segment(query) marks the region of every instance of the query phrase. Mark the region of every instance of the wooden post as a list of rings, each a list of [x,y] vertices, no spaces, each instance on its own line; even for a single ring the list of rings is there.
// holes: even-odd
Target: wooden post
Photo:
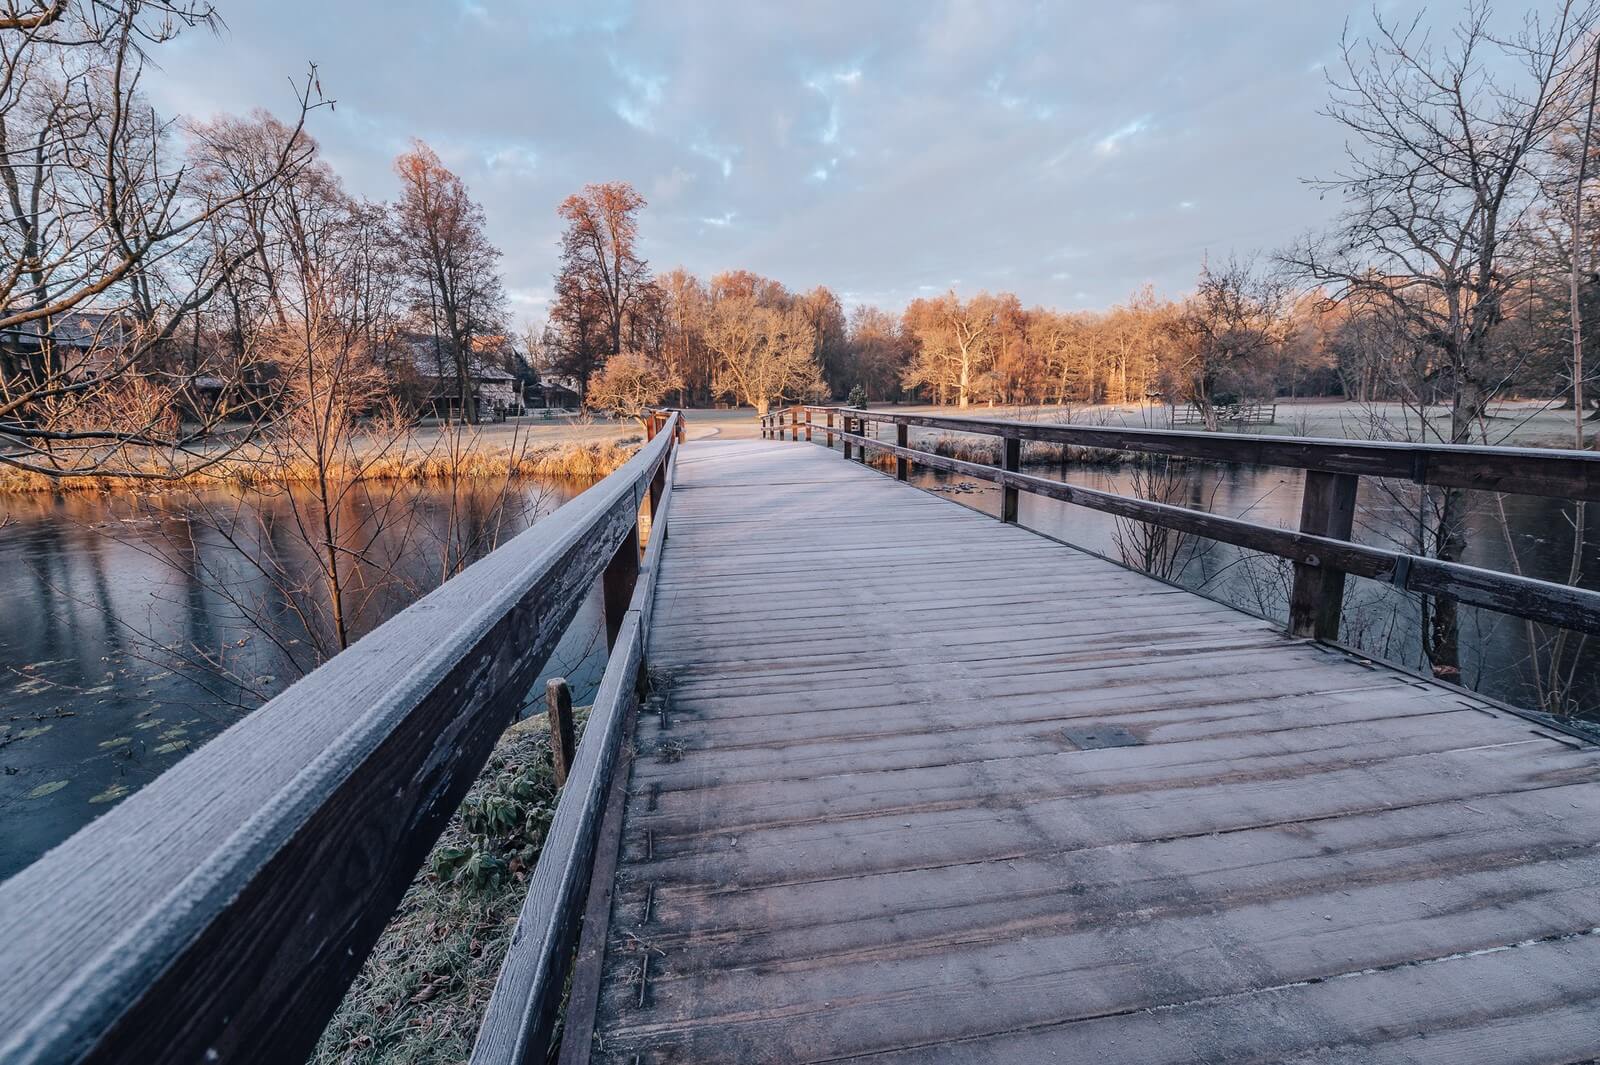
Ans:
[[[1003,438],[1002,470],[1020,472],[1021,442],[1020,438],[1007,436]],[[1003,522],[1015,524],[1018,519],[1018,489],[1013,486],[1007,485],[1002,487],[1001,500],[1001,518]]]
[[[790,440],[798,442],[800,438],[799,431],[799,412],[798,408],[790,407]]]
[[[832,430],[834,426],[835,410],[830,407],[826,412],[826,430],[825,437],[827,447],[831,450],[833,446],[834,436]]]
[[[658,430],[657,417],[654,412],[649,412],[645,420],[646,442],[652,441],[655,437]]]
[[[843,458],[847,461],[851,459],[852,455],[852,441],[847,437],[842,437]],[[842,419],[842,423],[841,427],[844,433],[851,433],[854,420],[850,415],[844,415]]]
[[[907,481],[909,474],[909,460],[903,456],[896,456],[896,478],[901,481]],[[902,421],[896,424],[896,444],[903,448],[908,446],[908,425]]]
[[[547,681],[546,706],[555,776],[558,787],[566,784],[574,753],[574,734],[570,686],[565,678],[552,678]]]
[[[659,515],[661,495],[663,491],[667,464],[664,460],[650,482],[648,494],[649,502],[649,511],[653,527]]]
[[[1289,630],[1292,635],[1332,641],[1337,640],[1346,574],[1330,568],[1296,563],[1294,567],[1294,577],[1290,600]],[[1343,540],[1351,539],[1359,479],[1357,475],[1307,470],[1302,504],[1300,532]]]
[[[807,407],[805,411],[805,442],[812,442],[813,436],[813,417],[811,408]]]
[[[639,541],[639,528],[636,520],[602,573],[602,597],[608,649],[613,648],[631,597],[640,566]]]

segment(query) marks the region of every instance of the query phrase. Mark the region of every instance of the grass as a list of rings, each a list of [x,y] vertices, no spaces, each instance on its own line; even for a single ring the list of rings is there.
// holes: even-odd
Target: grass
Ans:
[[[334,480],[359,479],[379,481],[466,479],[491,479],[522,476],[577,480],[597,480],[618,468],[635,454],[637,438],[612,442],[575,442],[515,448],[474,442],[454,455],[443,448],[404,447],[374,458],[336,466],[330,473]],[[314,463],[304,460],[281,460],[263,453],[239,454],[189,476],[159,479],[105,475],[51,477],[28,471],[0,468],[0,494],[76,491],[149,491],[172,487],[266,486],[312,482],[318,473]],[[154,459],[132,463],[134,471],[162,475],[170,468]]]
[[[548,732],[542,716],[513,726],[500,740],[486,768],[443,833],[311,1055],[311,1065],[435,1065],[467,1061],[525,895],[526,886],[553,818],[557,797]],[[587,718],[587,707],[574,714],[579,729]]]

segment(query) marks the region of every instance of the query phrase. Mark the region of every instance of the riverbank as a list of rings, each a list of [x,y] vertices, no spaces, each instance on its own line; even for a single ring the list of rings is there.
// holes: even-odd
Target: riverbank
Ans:
[[[594,480],[613,472],[634,454],[640,437],[622,433],[613,425],[604,438],[550,439],[542,435],[471,430],[456,435],[446,430],[421,430],[399,440],[359,440],[348,458],[332,464],[325,473],[333,480],[407,481],[523,477]],[[135,459],[130,466],[139,476],[95,475],[56,477],[0,467],[0,495],[51,492],[156,492],[177,488],[286,486],[317,481],[321,472],[317,463],[290,448],[271,450],[251,443],[188,475],[171,477],[172,465],[152,455]]]
[[[310,1060],[311,1065],[422,1065],[466,1061],[503,960],[559,796],[553,772],[548,729],[542,716],[516,724],[500,739],[488,765],[450,821],[323,1034]],[[587,708],[579,708],[575,721],[581,728]]]

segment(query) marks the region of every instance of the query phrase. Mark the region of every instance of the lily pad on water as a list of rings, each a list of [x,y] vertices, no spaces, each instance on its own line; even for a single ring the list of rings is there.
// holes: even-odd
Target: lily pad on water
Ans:
[[[26,794],[26,799],[35,799],[47,796],[66,787],[70,781],[64,779],[49,782],[39,785]]]
[[[92,797],[88,801],[96,804],[114,801],[129,793],[130,789],[127,785],[119,783],[113,783],[104,790]]]

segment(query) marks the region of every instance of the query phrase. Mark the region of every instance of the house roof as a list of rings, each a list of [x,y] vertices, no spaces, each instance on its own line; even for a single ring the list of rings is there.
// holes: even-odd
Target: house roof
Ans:
[[[124,346],[130,341],[135,323],[122,312],[76,309],[53,317],[50,336],[57,345],[86,350],[93,348],[114,348]],[[25,341],[30,344],[38,344],[36,322],[0,330],[7,339]]]
[[[438,379],[454,379],[456,373],[453,361],[444,342],[431,333],[407,332],[397,335],[388,346],[388,354],[408,362],[419,376]],[[469,365],[471,376],[481,382],[513,382],[515,377],[502,368],[486,361],[481,352],[474,351],[470,356]]]

